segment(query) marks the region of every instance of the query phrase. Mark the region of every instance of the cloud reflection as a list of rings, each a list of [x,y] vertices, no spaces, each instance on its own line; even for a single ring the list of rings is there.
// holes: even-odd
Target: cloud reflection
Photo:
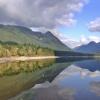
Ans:
[[[11,99],[12,100],[74,100],[74,98],[75,90],[71,88],[63,88],[61,87],[48,82],[44,82],[46,83],[38,84],[34,87],[28,91],[24,92],[20,95],[16,97]]]
[[[96,82],[98,81],[93,81],[95,82],[91,82],[90,85],[90,91],[94,93],[98,96],[100,96],[100,81]]]

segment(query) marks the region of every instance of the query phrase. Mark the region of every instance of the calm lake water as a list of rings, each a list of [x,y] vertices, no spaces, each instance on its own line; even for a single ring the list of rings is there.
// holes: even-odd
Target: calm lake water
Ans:
[[[52,59],[52,60],[31,61],[21,62],[13,62],[1,63],[0,66],[0,100],[100,100],[100,60],[86,60],[76,61],[72,60],[70,61],[62,59],[56,60],[56,61]]]

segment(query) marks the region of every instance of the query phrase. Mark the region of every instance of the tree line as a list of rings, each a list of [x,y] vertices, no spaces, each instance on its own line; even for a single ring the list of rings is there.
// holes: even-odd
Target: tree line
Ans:
[[[36,46],[32,44],[19,44],[12,42],[1,42],[0,40],[0,57],[4,57],[17,56],[50,56],[54,55],[54,51],[51,49],[38,46]]]

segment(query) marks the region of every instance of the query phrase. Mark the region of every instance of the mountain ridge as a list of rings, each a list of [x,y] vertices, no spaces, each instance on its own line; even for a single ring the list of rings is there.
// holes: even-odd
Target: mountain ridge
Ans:
[[[100,53],[100,42],[97,43],[93,41],[91,41],[91,42],[85,45],[77,46],[79,47],[74,48],[74,51],[85,53]]]
[[[46,47],[54,50],[65,51],[70,51],[71,49],[64,44],[55,36],[49,31],[45,33],[37,32],[33,31],[30,29],[26,27],[13,25],[4,25],[0,24],[0,41],[6,42],[7,41],[15,42],[21,44],[32,44],[37,45],[42,47]]]

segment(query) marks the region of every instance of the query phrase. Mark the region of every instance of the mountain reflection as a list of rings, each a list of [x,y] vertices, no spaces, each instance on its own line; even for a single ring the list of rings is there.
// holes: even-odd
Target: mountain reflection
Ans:
[[[53,84],[48,82],[44,82],[46,83],[38,84],[34,87],[28,91],[26,92],[24,92],[20,95],[15,98],[11,99],[12,100],[74,100],[74,98],[75,90],[72,88],[63,88],[58,85]]]
[[[73,64],[84,69],[87,69],[93,72],[94,71],[99,70],[100,72],[100,60],[86,60],[84,61],[76,62]]]
[[[100,72],[99,70],[93,71],[88,70],[90,69],[84,68],[80,68],[82,67],[75,65],[77,64],[73,64],[69,66],[62,71],[59,75],[55,77],[53,81],[50,83],[47,81],[43,83],[39,84],[36,84],[34,87],[27,91],[22,93],[16,97],[11,100],[22,100],[20,99],[25,100],[100,100]],[[93,81],[98,81],[98,84],[97,82],[93,83],[90,82],[95,82]],[[60,67],[62,67],[61,64]]]
[[[59,81],[72,76],[77,75],[81,77],[82,78],[88,77],[93,78],[100,76],[100,71],[98,71],[92,72],[87,69],[84,69],[76,66],[76,65],[72,65],[70,66],[63,71],[57,76],[53,82],[54,82],[58,83]]]
[[[9,100],[7,99],[14,100],[100,100],[100,64],[99,60],[89,60],[85,61],[69,62],[62,62],[62,58],[60,63],[55,63],[55,60],[50,60],[38,61],[32,62],[34,61],[18,62],[11,62],[1,64],[0,69],[0,75],[3,77],[0,77],[0,99],[5,100]],[[5,83],[10,83],[8,84]]]
[[[51,60],[51,61],[46,60],[42,60],[44,61],[34,61],[18,62],[13,62],[9,63],[11,62],[1,64],[0,69],[2,70],[0,70],[2,77],[0,77],[0,100],[8,100],[8,98],[11,98],[16,95],[20,94],[21,92],[26,90],[34,86],[34,85],[38,83],[42,83],[46,81],[50,81],[50,82],[63,70],[68,66],[71,64],[69,63],[62,63],[56,64],[58,63],[52,63],[55,61]],[[14,73],[16,72],[16,68],[18,68],[19,73]],[[27,99],[25,100],[29,100],[31,99]],[[8,70],[11,69],[10,71]],[[35,67],[35,71],[34,69]],[[18,100],[20,100],[19,98]]]

